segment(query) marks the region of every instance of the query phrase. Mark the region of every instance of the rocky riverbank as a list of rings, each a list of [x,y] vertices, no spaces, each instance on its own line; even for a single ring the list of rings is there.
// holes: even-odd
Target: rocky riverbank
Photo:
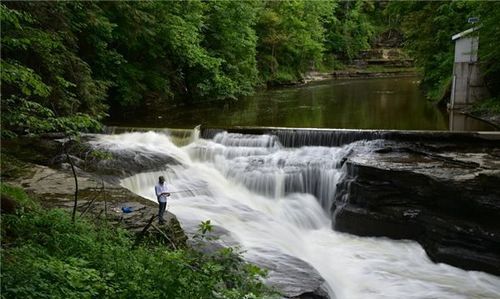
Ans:
[[[304,75],[301,81],[295,84],[305,84],[313,82],[326,80],[331,79],[353,79],[376,78],[401,77],[414,77],[419,75],[416,69],[411,67],[388,67],[366,68],[351,66],[345,69],[341,70],[337,70],[329,72],[322,72],[312,71],[305,74]]]
[[[389,45],[378,45],[378,47],[362,52],[359,58],[344,66],[340,69],[336,69],[329,72],[324,72],[312,71],[305,74],[304,75],[301,83],[307,83],[329,79],[352,79],[375,78],[419,76],[417,69],[413,65],[413,60],[401,49],[397,43]]]
[[[165,225],[158,225],[157,221],[153,221],[151,226],[148,226],[149,221],[157,216],[157,206],[153,202],[136,195],[115,183],[105,181],[100,177],[76,168],[78,183],[78,197],[76,211],[76,217],[86,216],[106,222],[111,225],[119,226],[135,233],[147,234],[156,238],[166,238],[172,248],[181,248],[186,246],[187,238],[176,217],[171,213],[167,212]],[[2,180],[6,183],[23,188],[31,197],[37,199],[40,204],[47,209],[54,208],[61,208],[72,212],[74,205],[75,181],[69,164],[63,163],[57,168],[27,162],[23,162],[20,166],[24,169],[20,177],[12,177]]]
[[[196,232],[197,225],[183,228],[173,213],[167,212],[166,225],[158,225],[155,220],[149,226],[150,220],[157,214],[157,204],[133,193],[119,185],[120,179],[141,172],[159,170],[158,165],[181,163],[174,158],[160,151],[155,155],[146,155],[138,149],[137,151],[124,151],[119,149],[104,151],[96,144],[92,144],[93,138],[85,135],[81,142],[67,141],[67,150],[75,166],[78,179],[78,194],[77,217],[85,215],[122,227],[137,234],[138,238],[145,234],[162,239],[173,248],[188,246],[197,246],[186,237]],[[51,136],[47,138],[26,138],[3,143],[2,177],[4,182],[21,187],[46,208],[60,208],[73,211],[75,183],[71,168],[63,149],[61,141],[53,138],[58,136]],[[304,261],[291,256],[285,256],[278,260],[249,259],[249,261],[269,271],[266,283],[276,289],[286,298],[309,299],[331,299],[324,290],[324,280],[314,268]],[[215,227],[208,235],[208,241],[214,237],[215,241],[202,246],[199,250],[210,252],[224,246],[238,245],[219,242],[216,240],[225,234],[223,228]]]

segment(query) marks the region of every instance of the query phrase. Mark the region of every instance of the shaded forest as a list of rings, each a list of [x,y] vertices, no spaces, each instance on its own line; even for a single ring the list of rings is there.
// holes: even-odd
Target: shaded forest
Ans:
[[[467,20],[471,15],[481,18],[480,55],[489,88],[493,96],[493,106],[498,105],[500,65],[498,61],[500,46],[497,38],[500,16],[500,4],[496,2],[397,2],[353,1],[196,1],[174,2],[153,1],[133,2],[1,2],[2,44],[1,62],[2,74],[2,137],[66,130],[82,131],[97,130],[109,111],[125,111],[135,109],[150,100],[163,102],[168,105],[203,101],[233,99],[253,93],[256,89],[298,81],[308,70],[329,71],[350,63],[387,32],[396,32],[402,36],[401,42],[423,73],[423,87],[431,99],[445,98],[450,84],[453,54],[451,35],[471,27]]]

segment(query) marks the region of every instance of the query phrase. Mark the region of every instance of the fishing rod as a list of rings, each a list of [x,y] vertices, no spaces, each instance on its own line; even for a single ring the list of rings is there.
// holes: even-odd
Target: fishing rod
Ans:
[[[198,191],[202,190],[204,191],[208,191],[205,186],[205,188],[190,189],[175,191],[169,192],[167,192],[171,194],[176,193],[190,192],[193,193],[193,191]]]

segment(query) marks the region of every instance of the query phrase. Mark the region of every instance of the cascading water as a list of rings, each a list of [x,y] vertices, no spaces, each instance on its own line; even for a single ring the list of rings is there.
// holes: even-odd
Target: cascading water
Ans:
[[[198,139],[184,147],[176,147],[166,135],[149,132],[98,137],[98,146],[113,148],[119,140],[120,147],[130,149],[139,148],[143,151],[149,148],[153,154],[160,148],[172,156],[181,158],[181,165],[165,165],[165,171],[138,174],[121,181],[123,186],[140,195],[156,202],[153,187],[159,175],[165,175],[169,189],[174,192],[169,203],[169,210],[173,212],[188,231],[201,221],[209,219],[216,225],[228,230],[223,239],[228,244],[239,244],[245,251],[245,256],[251,260],[265,259],[280,260],[284,256],[293,256],[305,261],[314,267],[327,282],[327,289],[331,297],[352,299],[361,298],[498,298],[500,293],[500,278],[482,272],[466,271],[450,266],[431,262],[420,245],[412,241],[395,241],[383,238],[360,237],[336,232],[331,229],[330,211],[337,181],[342,177],[341,159],[351,152],[369,150],[370,142],[358,142],[342,147],[319,147],[283,148],[273,135],[250,135],[219,133],[211,140]]]

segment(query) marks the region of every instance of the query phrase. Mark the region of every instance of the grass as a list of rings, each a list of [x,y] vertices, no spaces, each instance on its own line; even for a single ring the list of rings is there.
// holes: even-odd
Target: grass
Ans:
[[[500,114],[500,98],[496,97],[492,98],[491,98],[475,103],[472,109],[473,113],[482,114]]]
[[[0,171],[2,179],[13,180],[22,177],[26,177],[30,173],[30,169],[28,165],[9,154],[2,152],[1,157],[1,167]]]

